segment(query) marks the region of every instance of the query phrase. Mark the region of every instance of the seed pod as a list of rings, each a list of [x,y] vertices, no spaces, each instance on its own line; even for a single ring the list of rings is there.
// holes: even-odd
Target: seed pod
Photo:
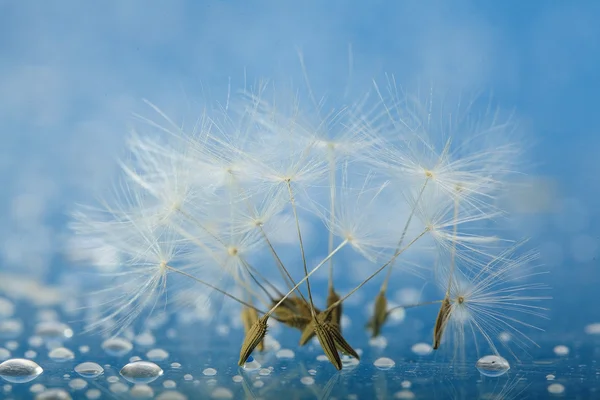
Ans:
[[[242,322],[244,329],[245,334],[247,335],[251,329],[254,324],[259,320],[258,312],[254,309],[249,307],[245,307],[242,309],[241,316]],[[260,351],[264,351],[264,342],[262,339],[256,348]]]
[[[441,343],[442,339],[446,326],[451,314],[451,304],[447,296],[442,302],[435,324],[434,328],[433,337],[433,346],[432,346],[434,350],[438,349]]]
[[[245,336],[245,338],[241,348],[240,354],[240,358],[238,364],[239,366],[243,366],[246,361],[255,348],[263,341],[266,334],[268,326],[267,321],[269,317],[268,315],[265,315],[261,318],[256,320],[256,321],[248,331]]]
[[[380,335],[382,328],[386,321],[388,316],[387,309],[387,299],[384,291],[380,291],[375,300],[374,313],[372,318],[368,326],[372,331],[372,337],[374,338]]]
[[[341,332],[341,319],[343,310],[341,301],[340,303],[331,309],[331,314],[333,323],[337,325]],[[334,304],[340,300],[340,296],[336,293],[332,286],[329,289],[327,300],[327,308]]]
[[[334,338],[332,336],[330,330],[325,328],[321,323],[317,322],[314,325],[314,330],[323,349],[325,354],[338,371],[342,369],[342,364],[341,359],[338,353]]]
[[[321,325],[327,330],[328,330],[334,341],[337,349],[341,352],[348,355],[360,360],[359,356],[356,352],[348,343],[343,337],[339,329],[336,325],[325,322]]]
[[[315,324],[314,320],[311,319],[309,322],[302,331],[302,333],[299,342],[299,346],[303,346],[311,340],[315,335]]]

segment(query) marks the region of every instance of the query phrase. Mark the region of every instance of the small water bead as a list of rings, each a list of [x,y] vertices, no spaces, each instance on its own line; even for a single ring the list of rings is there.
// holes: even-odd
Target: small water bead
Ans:
[[[70,374],[63,374],[63,378],[66,380],[69,380],[70,378]]]
[[[327,362],[328,360],[327,356],[323,354],[321,354],[316,357],[317,361],[322,362]]]
[[[388,370],[394,367],[396,362],[389,358],[385,357],[381,357],[374,361],[373,365],[377,368],[381,370]]]
[[[154,345],[156,341],[154,336],[152,333],[148,332],[143,332],[135,337],[134,340],[135,343],[140,346],[146,346],[144,347],[152,346]]]
[[[142,359],[141,357],[137,356],[133,356],[129,358],[129,362],[141,361]],[[153,361],[155,360],[150,360]]]
[[[145,384],[137,384],[132,387],[130,391],[130,395],[135,398],[153,398],[154,396],[154,390],[149,386]]]
[[[5,318],[10,317],[14,314],[15,308],[13,302],[3,297],[0,297],[0,318]]]
[[[315,376],[317,373],[318,372],[314,369],[309,369],[308,372],[310,375]]]
[[[163,387],[169,389],[173,389],[177,387],[177,385],[175,381],[171,380],[165,380],[163,383]]]
[[[258,374],[261,376],[269,376],[271,374],[271,370],[267,368],[261,368]]]
[[[191,381],[193,380],[193,376],[190,374],[185,374],[183,378],[185,378],[183,379],[187,381]]]
[[[287,349],[281,349],[276,353],[276,357],[279,359],[293,359],[295,356],[295,354],[293,350]]]
[[[162,361],[166,360],[169,356],[168,352],[162,349],[152,349],[146,353],[146,356],[149,360],[154,361]]]
[[[217,387],[212,391],[211,396],[212,399],[233,399],[234,395],[232,391],[224,387]]]
[[[155,399],[158,400],[187,400],[187,396],[179,392],[170,390],[162,393],[158,395]]]
[[[387,347],[388,343],[387,339],[385,337],[381,336],[377,336],[377,337],[369,339],[369,345],[376,348],[383,349]]]
[[[359,360],[347,355],[342,355],[341,357],[342,365],[343,369],[351,369],[355,367],[359,364]]]
[[[181,364],[177,362],[174,362],[170,364],[171,368],[176,369],[180,369],[182,365]]]
[[[69,393],[62,389],[55,388],[51,389],[48,389],[36,395],[35,400],[71,400],[72,398]]]
[[[10,340],[5,343],[6,348],[9,350],[14,351],[18,349],[19,348],[19,344],[18,342],[14,340]]]
[[[3,385],[3,391],[7,393],[11,392],[12,390],[12,385],[8,384],[4,384],[6,385]]]
[[[558,345],[554,347],[554,353],[559,356],[565,356],[569,354],[570,350],[567,346],[563,345]]]
[[[546,377],[546,378],[548,381],[552,381],[556,378],[555,375],[551,374],[548,374]]]
[[[102,394],[102,392],[98,389],[89,389],[90,390],[87,390],[85,396],[86,394],[87,399],[91,400],[95,400],[101,398]]]
[[[255,381],[253,384],[254,387],[259,388],[260,388],[264,386],[264,382],[262,381]]]
[[[69,381],[69,386],[74,390],[81,390],[86,388],[87,386],[87,382],[84,380],[80,378],[76,378]]]
[[[425,356],[430,354],[433,350],[432,346],[427,343],[425,343],[421,342],[416,344],[411,347],[412,352],[420,356]]]
[[[89,352],[90,351],[90,347],[86,345],[83,345],[79,347],[79,351],[81,354],[85,354]]]
[[[110,376],[106,378],[107,382],[111,383],[115,383],[119,381],[119,377],[115,376]]]
[[[549,393],[554,394],[563,394],[565,390],[565,386],[559,383],[552,383],[554,384],[550,384],[547,389]]]
[[[31,393],[40,393],[47,389],[46,388],[44,385],[37,383],[31,386],[29,390],[30,390]]]
[[[208,376],[213,376],[217,374],[217,370],[213,368],[207,368],[203,370],[203,375]]]
[[[40,337],[45,341],[63,341],[69,339],[73,336],[73,330],[67,325],[61,322],[57,321],[42,321],[37,324],[35,328],[35,334]]]
[[[21,320],[15,319],[8,319],[4,320],[0,320],[0,338],[7,339],[17,338],[22,333],[23,329],[23,324]]]
[[[75,354],[70,350],[61,346],[50,351],[48,355],[52,360],[59,362],[64,362],[72,360],[75,358]]]
[[[122,382],[115,382],[117,383],[112,383],[109,387],[110,391],[116,394],[120,394],[125,393],[129,391],[129,386]]]
[[[243,377],[240,375],[236,375],[232,377],[232,381],[238,383],[242,382],[243,381]]]
[[[405,380],[401,382],[401,384],[402,388],[406,389],[410,389],[412,385],[412,382],[407,380]]]
[[[33,350],[29,350],[24,353],[24,356],[29,359],[33,359],[37,357],[37,352]]]
[[[133,348],[133,344],[129,340],[122,338],[116,337],[118,338],[111,338],[104,341],[101,346],[104,351],[108,354],[112,356],[122,356],[130,352]]]
[[[502,357],[495,355],[489,355],[481,358],[476,362],[476,367],[481,374],[485,376],[492,377],[498,377],[505,374],[510,368],[508,361]]]
[[[14,383],[25,383],[33,380],[43,373],[43,369],[38,364],[30,360],[24,359],[10,359],[0,363],[0,377],[9,382]]]
[[[307,385],[313,385],[315,381],[313,377],[307,376],[303,377],[300,380],[302,384]]]
[[[397,399],[413,399],[415,398],[415,394],[412,391],[408,390],[402,390],[400,391],[395,393],[394,398]]]
[[[499,340],[504,343],[511,341],[512,337],[510,333],[506,332],[501,332],[498,336]]]
[[[4,348],[0,347],[0,361],[3,361],[9,359],[11,356],[11,352],[8,350]]]
[[[77,365],[74,369],[79,375],[85,378],[95,378],[103,374],[104,370],[103,367],[96,363],[92,362],[85,362]]]
[[[589,335],[600,335],[600,323],[594,323],[587,325],[584,329],[585,333]]]
[[[28,342],[29,346],[37,348],[38,347],[42,346],[44,343],[44,341],[42,337],[33,335],[28,340]]]
[[[154,381],[159,377],[163,375],[163,370],[159,366],[154,363],[147,361],[135,361],[137,362],[130,363],[126,365],[120,370],[120,374],[127,380],[132,383],[149,383]]]
[[[255,371],[260,369],[261,368],[261,364],[257,361],[253,359],[249,358],[247,362],[243,365],[244,370],[249,371]]]

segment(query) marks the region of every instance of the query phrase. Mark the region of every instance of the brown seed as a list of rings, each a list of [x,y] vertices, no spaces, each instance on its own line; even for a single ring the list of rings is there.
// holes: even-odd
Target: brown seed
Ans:
[[[302,331],[302,333],[299,342],[299,346],[303,346],[311,340],[315,335],[315,324],[314,320],[311,319],[309,322]]]
[[[433,346],[432,346],[434,350],[438,349],[441,343],[444,332],[452,310],[450,300],[446,297],[442,302],[435,324],[434,328],[433,339]]]
[[[385,293],[386,292],[380,291],[376,298],[374,308],[374,313],[372,317],[367,325],[367,327],[371,329],[373,338],[379,336],[382,328],[386,321],[388,316],[387,307],[388,305]]]
[[[240,354],[240,358],[238,364],[239,366],[243,366],[246,361],[255,348],[263,341],[266,334],[268,326],[267,321],[269,317],[268,315],[265,315],[261,318],[256,320],[256,321],[251,327],[246,334],[244,341],[241,348]]]
[[[343,337],[339,329],[336,325],[325,322],[323,324],[324,328],[328,330],[334,340],[337,349],[343,353],[351,356],[359,360],[361,360],[359,356],[356,352],[348,343]]]
[[[333,322],[338,326],[341,332],[341,319],[343,310],[341,301],[339,304],[331,309],[331,317]],[[340,300],[340,296],[336,293],[332,286],[329,289],[327,300],[327,308],[334,304]]]
[[[338,371],[342,369],[342,364],[341,359],[338,353],[335,341],[329,329],[325,328],[321,323],[317,321],[314,325],[314,330],[323,349],[325,354]]]
[[[248,334],[252,327],[259,319],[258,312],[254,309],[249,307],[245,307],[242,309],[241,316],[242,322],[244,329],[245,334]],[[262,339],[256,348],[260,351],[264,351],[264,342]]]

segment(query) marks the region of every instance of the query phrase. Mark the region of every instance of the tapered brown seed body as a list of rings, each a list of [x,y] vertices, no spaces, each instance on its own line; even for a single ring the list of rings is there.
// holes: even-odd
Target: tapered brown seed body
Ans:
[[[268,326],[267,323],[269,316],[265,315],[254,323],[246,334],[244,341],[241,348],[240,354],[240,358],[238,362],[238,366],[243,366],[246,361],[255,348],[262,342],[266,334]]]
[[[337,370],[342,370],[342,364],[341,359],[338,353],[336,345],[334,339],[331,334],[330,330],[325,328],[321,323],[317,322],[314,325],[314,330],[323,349],[325,354]]]
[[[258,312],[254,309],[249,307],[245,307],[242,309],[241,316],[242,322],[244,329],[245,334],[247,335],[251,329],[254,324],[259,320]],[[264,351],[264,340],[261,340],[256,348],[260,351]]]
[[[372,331],[372,337],[374,338],[380,335],[382,328],[386,321],[389,314],[388,314],[387,310],[388,304],[385,292],[380,291],[376,298],[374,308],[374,313],[368,325],[368,326]]]
[[[333,322],[339,326],[341,332],[341,319],[343,310],[341,302],[331,309],[331,317]],[[340,296],[336,293],[332,286],[330,287],[328,292],[327,303],[327,308],[334,304],[340,300]]]
[[[288,298],[273,311],[279,321],[293,328],[303,331],[312,319],[312,314],[310,313],[310,309],[302,299],[298,298]],[[273,305],[274,307],[277,303],[275,301]]]
[[[343,337],[337,325],[331,324],[326,322],[322,324],[326,330],[327,329],[333,338],[337,349],[341,352],[345,354],[353,357],[360,361],[360,358],[356,351],[353,349]]]
[[[445,298],[442,302],[435,324],[434,328],[433,339],[433,350],[438,349],[441,343],[444,332],[452,311],[451,304],[449,298]]]

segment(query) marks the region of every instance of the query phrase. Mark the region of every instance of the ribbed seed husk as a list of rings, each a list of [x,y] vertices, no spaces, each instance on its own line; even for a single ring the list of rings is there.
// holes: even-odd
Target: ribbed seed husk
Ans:
[[[240,354],[240,358],[238,364],[239,366],[243,366],[246,361],[255,348],[263,341],[266,334],[268,326],[267,323],[269,317],[266,315],[261,318],[256,320],[256,321],[251,327],[246,334],[241,349]]]
[[[342,303],[340,303],[331,309],[331,317],[335,324],[339,326],[341,332],[341,319],[343,311]],[[336,293],[333,287],[330,287],[328,292],[327,303],[327,308],[334,304],[340,300],[340,296]]]
[[[433,335],[433,349],[438,349],[441,343],[444,332],[452,310],[450,300],[446,297],[442,302],[438,315],[436,319]]]
[[[329,329],[325,328],[323,324],[316,322],[314,325],[314,330],[323,349],[325,354],[337,370],[342,370],[342,364],[341,359],[338,353],[335,341]]]
[[[343,337],[337,325],[330,324],[330,323],[325,322],[321,325],[327,330],[328,330],[334,341],[337,349],[341,352],[345,354],[353,357],[360,361],[359,355],[356,352],[348,343]]]
[[[244,329],[245,334],[248,334],[254,324],[259,320],[259,316],[257,310],[250,307],[245,307],[242,309],[241,316],[242,322]],[[265,341],[261,340],[256,348],[260,351],[264,351],[264,342]]]
[[[374,338],[380,335],[382,328],[386,321],[388,316],[387,310],[388,302],[384,291],[380,291],[375,300],[374,313],[370,322],[369,326],[372,331],[372,337]]]

